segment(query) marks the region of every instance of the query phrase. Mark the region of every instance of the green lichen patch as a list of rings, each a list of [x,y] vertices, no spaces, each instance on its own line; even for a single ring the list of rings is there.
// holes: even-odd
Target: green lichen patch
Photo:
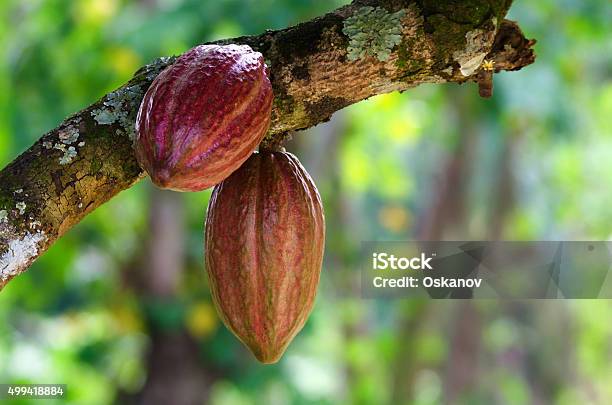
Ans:
[[[59,159],[59,164],[64,165],[71,163],[73,159],[77,156],[77,152],[75,146],[67,146],[67,143],[55,143],[52,148],[59,150],[64,153]]]
[[[31,261],[38,255],[41,243],[43,243],[48,239],[44,232],[38,231],[33,233],[27,232],[24,236],[12,238],[7,237],[14,232],[9,232],[5,229],[0,229],[0,245],[0,275],[0,281],[4,282],[9,279],[23,272]]]
[[[394,47],[400,44],[402,36],[401,18],[405,15],[406,11],[402,10],[392,13],[380,7],[371,7],[367,6],[359,8],[355,14],[344,21],[343,33],[349,37],[349,41],[347,58],[352,61],[370,56],[375,56],[380,62],[388,60],[391,53]]]
[[[59,163],[62,165],[68,164],[72,162],[73,159],[77,156],[77,152],[75,148],[71,146],[64,150],[64,153],[61,158],[60,156]]]
[[[142,67],[135,73],[131,83],[140,82],[144,79],[144,80],[148,82],[146,85],[147,86],[155,79],[158,74],[166,68],[171,65],[176,61],[177,57],[175,55],[170,57],[162,57],[154,59],[152,62]]]
[[[121,128],[117,130],[119,135],[126,134],[131,141],[135,138],[135,121],[138,109],[144,93],[143,86],[138,85],[134,85],[119,89],[109,94],[103,102],[102,106],[91,111],[91,115],[98,124],[103,125],[111,125],[117,123]]]
[[[96,109],[92,111],[92,115],[98,124],[103,125],[110,125],[116,122],[117,116],[115,112],[110,109],[102,108],[100,109]]]
[[[15,206],[16,209],[18,209],[20,215],[23,215],[25,212],[27,206],[25,202],[18,202]]]
[[[58,136],[60,141],[64,144],[69,145],[77,141],[79,136],[79,132],[78,129],[74,128],[75,127],[70,126],[59,131]]]

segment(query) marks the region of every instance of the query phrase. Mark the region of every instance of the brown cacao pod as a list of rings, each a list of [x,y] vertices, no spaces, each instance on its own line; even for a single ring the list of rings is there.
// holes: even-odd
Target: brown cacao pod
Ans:
[[[205,241],[206,268],[214,302],[218,312],[225,325],[250,349],[258,360],[264,363],[274,363],[279,359],[295,335],[301,330],[314,304],[323,258],[325,226],[321,200],[313,181],[294,155],[277,151],[264,151],[254,154],[235,172],[215,187],[209,203],[206,222]]]
[[[137,117],[135,150],[138,161],[158,187],[182,191],[200,191],[215,185],[227,177],[247,159],[263,138],[270,124],[273,95],[263,56],[246,45],[202,45],[189,50],[156,77],[143,98]]]

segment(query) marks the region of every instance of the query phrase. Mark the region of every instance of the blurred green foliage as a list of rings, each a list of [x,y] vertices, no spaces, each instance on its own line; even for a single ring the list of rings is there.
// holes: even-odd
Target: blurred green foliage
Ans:
[[[149,208],[155,195],[147,180],[118,196],[85,219],[0,294],[0,383],[68,383],[67,404],[125,403],[122,396],[141,392],[149,373],[147,353],[155,347],[154,330],[183,330],[197,343],[199,365],[210,378],[209,401],[214,404],[318,404],[347,403],[432,404],[444,401],[470,404],[577,403],[612,403],[612,327],[609,301],[477,303],[360,300],[356,257],[362,240],[408,239],[428,235],[452,239],[611,239],[612,163],[612,4],[608,1],[546,0],[537,2],[515,2],[509,15],[537,42],[537,62],[521,71],[496,75],[494,98],[479,100],[475,86],[426,85],[402,94],[383,95],[340,111],[330,123],[296,135],[290,145],[312,173],[322,193],[328,221],[327,248],[321,291],[314,313],[281,362],[275,366],[259,366],[219,322],[211,303],[202,267],[202,223],[209,192],[180,195],[184,234],[184,271],[177,295],[167,299],[153,298],[128,279],[134,270],[146,273],[147,242],[151,237]],[[345,1],[255,0],[5,0],[0,5],[0,163],[2,167],[66,117],[125,82],[138,67],[159,56],[181,53],[197,43],[293,25],[338,7]]]

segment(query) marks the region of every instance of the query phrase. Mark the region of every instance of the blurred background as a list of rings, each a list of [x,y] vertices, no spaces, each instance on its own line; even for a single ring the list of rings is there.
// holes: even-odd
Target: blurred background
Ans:
[[[95,211],[0,293],[0,383],[66,383],[69,389],[64,404],[440,404],[612,404],[612,301],[474,301],[365,300],[360,298],[358,254],[362,240],[450,239],[569,240],[610,240],[612,233],[612,4],[608,0],[516,1],[509,14],[537,44],[537,62],[521,71],[496,75],[493,99],[480,99],[475,85],[424,85],[404,93],[379,96],[337,112],[330,122],[294,136],[287,149],[297,154],[318,185],[323,198],[328,225],[325,261],[316,309],[278,365],[261,366],[221,324],[212,305],[203,268],[202,225],[210,192],[184,194],[157,191],[145,180]],[[282,28],[314,17],[349,2],[336,0],[72,0],[2,0],[0,8],[0,166],[4,166],[62,120],[128,80],[137,68],[158,56],[178,54],[201,42]]]

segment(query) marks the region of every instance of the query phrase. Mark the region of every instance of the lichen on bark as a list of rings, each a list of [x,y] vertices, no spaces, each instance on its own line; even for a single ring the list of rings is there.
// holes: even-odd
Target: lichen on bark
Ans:
[[[381,7],[370,7],[366,6],[356,10],[355,14],[348,18],[344,22],[343,33],[349,37],[349,44],[347,50],[347,58],[352,61],[360,59],[368,56],[375,56],[379,61],[383,62],[388,60],[393,48],[401,43],[402,37],[401,18],[405,15],[406,11],[402,9],[394,13],[389,12],[385,9]]]

